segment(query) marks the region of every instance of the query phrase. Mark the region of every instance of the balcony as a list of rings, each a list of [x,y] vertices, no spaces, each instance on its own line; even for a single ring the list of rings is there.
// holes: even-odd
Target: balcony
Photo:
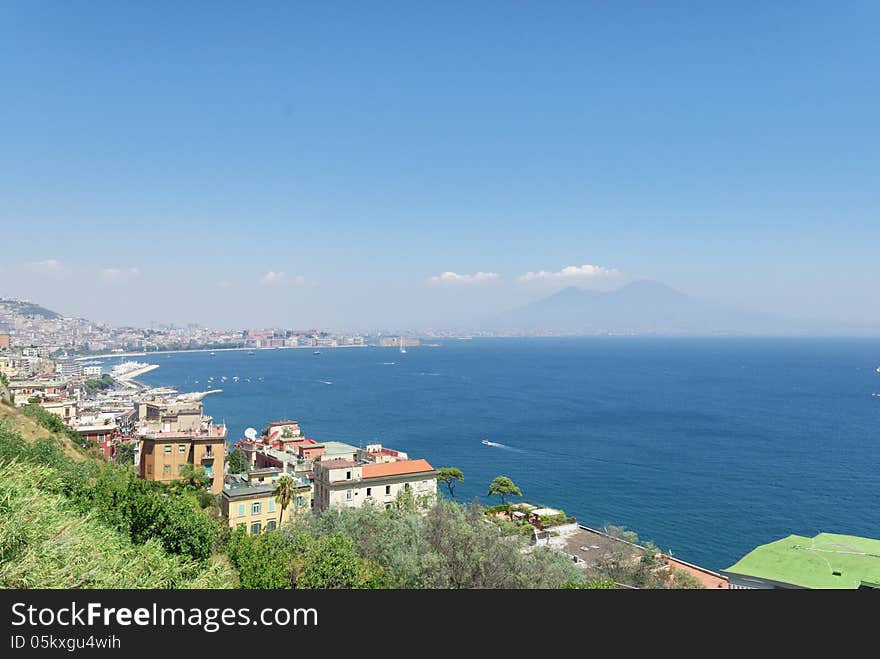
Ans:
[[[216,453],[213,451],[207,451],[201,456],[201,460],[204,462],[212,461],[215,459]]]

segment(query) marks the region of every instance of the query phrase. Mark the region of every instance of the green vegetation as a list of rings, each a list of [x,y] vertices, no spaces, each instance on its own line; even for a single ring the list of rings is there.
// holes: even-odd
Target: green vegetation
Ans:
[[[0,424],[0,587],[23,588],[212,588],[233,587],[236,583],[235,573],[221,557],[212,557],[212,551],[221,541],[220,525],[202,512],[188,497],[169,495],[160,488],[138,479],[131,469],[70,458],[54,437],[25,442],[7,421]]]
[[[454,491],[456,482],[464,482],[463,472],[458,467],[440,467],[437,479],[439,484],[444,484],[447,488],[451,499],[455,501],[455,495]]]
[[[229,454],[227,460],[228,469],[230,474],[237,474],[246,473],[248,470],[248,460],[240,446],[236,446]]]
[[[569,582],[584,582],[584,575],[566,556],[543,547],[529,549],[522,535],[506,535],[485,519],[482,508],[476,505],[466,506],[447,500],[438,500],[426,514],[392,509],[387,511],[371,505],[358,509],[347,509],[297,517],[283,530],[293,538],[309,537],[320,538],[340,534],[350,540],[358,556],[382,568],[384,587],[395,588],[557,588]]]
[[[660,559],[660,550],[651,542],[640,541],[637,534],[622,527],[606,526],[604,530],[607,534],[624,542],[614,544],[611,551],[600,561],[591,577],[604,579],[638,588],[660,589],[671,588],[703,588],[702,584],[685,572],[678,570],[669,571]]]
[[[77,433],[67,426],[61,417],[47,410],[38,404],[34,403],[30,403],[20,409],[21,413],[32,419],[45,429],[58,436],[64,437],[70,441],[73,445],[81,449],[87,449],[96,447],[96,442],[86,440],[80,437]]]
[[[93,395],[99,391],[103,391],[110,388],[113,384],[114,381],[111,375],[105,374],[98,379],[90,379],[83,382],[88,395]]]
[[[506,503],[506,497],[511,496],[522,497],[522,492],[509,477],[503,476],[498,476],[491,482],[488,492],[488,496],[500,496],[503,505]]]
[[[115,456],[115,460],[118,465],[134,465],[135,445],[134,441],[127,441],[118,443]]]
[[[295,485],[294,481],[290,476],[284,475],[279,478],[275,483],[274,497],[279,506],[279,527],[283,518],[284,512],[289,505],[293,498],[295,493]]]
[[[239,572],[240,587],[244,589],[281,589],[290,588],[293,581],[294,559],[293,544],[280,532],[268,532],[252,537],[243,529],[237,529],[231,536],[228,547],[228,557]]]

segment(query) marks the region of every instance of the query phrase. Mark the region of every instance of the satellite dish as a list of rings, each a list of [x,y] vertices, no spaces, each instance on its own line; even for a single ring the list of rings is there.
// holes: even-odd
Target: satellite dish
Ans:
[[[257,436],[257,432],[254,428],[250,427],[244,431],[245,438],[246,436],[246,438],[251,441],[255,440]]]

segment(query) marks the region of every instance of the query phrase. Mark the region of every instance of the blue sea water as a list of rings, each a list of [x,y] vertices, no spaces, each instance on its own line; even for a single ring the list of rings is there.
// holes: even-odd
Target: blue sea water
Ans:
[[[206,411],[229,426],[231,442],[241,438],[246,427],[262,428],[271,420],[294,419],[316,440],[337,440],[359,445],[376,442],[428,459],[435,466],[460,466],[467,480],[456,488],[459,501],[485,497],[489,482],[499,473],[513,478],[529,501],[562,508],[586,525],[621,524],[679,557],[717,570],[729,566],[753,547],[793,533],[809,535],[824,531],[880,537],[880,394],[880,340],[596,337],[598,338],[446,340],[440,347],[413,347],[405,355],[388,348],[323,349],[319,356],[305,349],[154,355],[148,359],[161,367],[141,378],[146,384],[172,386],[184,391],[223,388],[223,393],[205,398]],[[484,446],[483,438],[505,446]]]

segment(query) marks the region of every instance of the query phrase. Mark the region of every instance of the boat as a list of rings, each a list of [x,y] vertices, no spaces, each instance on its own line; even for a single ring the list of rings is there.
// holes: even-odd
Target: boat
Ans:
[[[250,350],[246,353],[249,355],[253,355],[255,354],[253,350]]]
[[[322,353],[319,351],[314,351],[313,354],[316,355],[318,355]]]
[[[400,352],[402,353],[406,353],[405,340],[403,337],[400,337],[399,342],[400,348]]]
[[[215,352],[213,351],[211,351],[210,354],[211,356],[215,356]]]

